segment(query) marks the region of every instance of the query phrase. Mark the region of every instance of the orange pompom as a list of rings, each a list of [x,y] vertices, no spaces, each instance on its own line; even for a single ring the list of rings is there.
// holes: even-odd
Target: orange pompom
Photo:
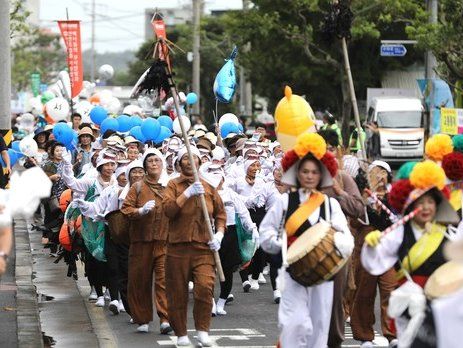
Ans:
[[[443,134],[437,134],[428,139],[425,148],[425,153],[430,160],[437,161],[442,161],[443,157],[453,151],[453,144],[452,140],[449,135]]]
[[[299,135],[297,139],[296,144],[294,148],[295,153],[301,158],[310,153],[319,160],[325,155],[326,151],[326,143],[324,139],[319,134],[315,133],[304,133]]]
[[[434,162],[427,159],[426,161],[418,163],[414,168],[410,174],[410,181],[412,185],[416,188],[421,189],[426,189],[430,188],[434,186],[441,190],[444,188],[446,178],[444,170],[440,166]]]

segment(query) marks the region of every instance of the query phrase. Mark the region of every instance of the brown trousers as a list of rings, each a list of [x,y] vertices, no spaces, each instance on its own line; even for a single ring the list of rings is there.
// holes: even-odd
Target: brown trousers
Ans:
[[[213,294],[215,279],[215,264],[213,255],[207,244],[193,243],[180,243],[176,244],[169,244],[167,248],[166,267],[166,278],[168,309],[170,323],[174,331],[177,336],[183,336],[187,335],[187,318],[188,298],[189,294],[188,289],[188,283],[191,279],[194,284],[194,306],[193,313],[196,330],[204,331],[208,332],[210,326]]]
[[[379,276],[370,275],[359,262],[355,272],[356,276],[357,289],[351,311],[351,325],[354,339],[361,341],[373,341],[374,337],[374,331],[373,327],[375,322],[374,308],[377,289],[379,287],[381,313],[381,323],[382,333],[389,341],[396,337],[389,329],[388,324],[389,319],[387,313],[388,302],[391,292],[396,288],[396,273],[394,269],[391,269],[385,273]]]
[[[128,288],[128,300],[132,317],[135,323],[140,324],[146,324],[153,320],[153,273],[155,283],[154,290],[154,294],[156,309],[161,322],[168,322],[165,276],[166,243],[163,241],[153,241],[151,242],[135,242],[131,243],[129,253]]]

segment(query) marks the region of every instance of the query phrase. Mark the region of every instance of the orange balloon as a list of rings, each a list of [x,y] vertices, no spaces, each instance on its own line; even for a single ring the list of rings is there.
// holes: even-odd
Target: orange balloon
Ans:
[[[72,199],[72,194],[71,189],[66,189],[61,195],[59,201],[60,208],[63,213],[65,212],[68,206]]]
[[[99,105],[100,103],[100,98],[97,94],[93,95],[89,98],[89,102],[94,105]]]

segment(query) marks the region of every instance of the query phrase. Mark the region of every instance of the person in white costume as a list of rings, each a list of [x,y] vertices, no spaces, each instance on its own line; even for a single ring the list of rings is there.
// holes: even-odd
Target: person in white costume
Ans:
[[[290,193],[284,193],[269,210],[260,226],[260,236],[261,246],[266,252],[275,254],[288,246],[282,243],[281,233],[287,233],[289,246],[300,234],[323,219],[331,223],[335,232],[335,245],[344,258],[350,257],[354,244],[353,239],[348,227],[347,221],[338,202],[334,199],[322,194],[319,189],[330,185],[332,178],[323,161],[326,151],[326,143],[318,134],[305,134],[297,139],[300,145],[297,152],[293,151],[285,156],[282,162],[285,171],[282,182],[298,189]],[[333,298],[333,282],[329,281],[313,286],[306,287],[294,280],[283,268],[280,275],[281,298],[278,316],[280,332],[280,346],[284,348],[323,348],[327,346]],[[308,216],[301,217],[300,224],[296,231],[289,232],[287,223],[284,231],[280,231],[285,221],[296,211],[306,204],[311,206]]]

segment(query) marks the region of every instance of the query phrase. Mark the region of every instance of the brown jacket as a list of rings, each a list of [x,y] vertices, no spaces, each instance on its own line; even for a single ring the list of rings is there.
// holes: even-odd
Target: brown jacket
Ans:
[[[138,190],[137,183],[133,184],[128,193],[126,198],[123,203],[121,210],[123,214],[127,215],[131,221],[130,228],[130,242],[166,241],[167,237],[168,221],[163,210],[163,193],[165,189],[161,184],[150,183],[146,176],[142,181]],[[155,208],[146,215],[140,215],[139,210],[144,204],[151,200],[155,200]]]
[[[204,219],[199,196],[190,197],[182,208],[177,205],[176,200],[191,184],[191,178],[183,176],[170,180],[164,193],[164,209],[165,213],[169,219],[168,243],[179,243],[192,242],[207,243],[210,239],[209,233]],[[208,184],[205,181],[201,180],[205,190],[205,198],[209,214],[216,230],[220,229],[225,230],[226,222],[226,215],[223,203],[218,193]]]

